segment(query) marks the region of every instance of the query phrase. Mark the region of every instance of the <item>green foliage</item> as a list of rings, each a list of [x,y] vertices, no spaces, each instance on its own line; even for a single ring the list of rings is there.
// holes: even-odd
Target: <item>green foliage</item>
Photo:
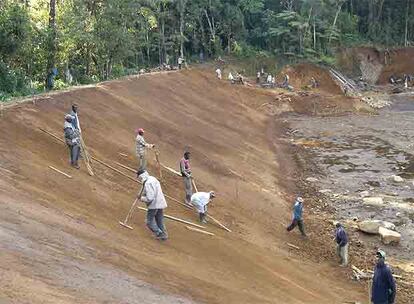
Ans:
[[[0,1],[0,90],[2,97],[30,93],[34,90],[42,90],[52,57],[59,74],[55,80],[55,89],[66,87],[64,80],[70,71],[74,84],[86,84],[130,74],[143,68],[166,63],[175,65],[182,49],[186,59],[213,58],[226,53],[247,60],[257,57],[252,67],[259,67],[261,58],[278,58],[278,64],[308,60],[333,65],[333,52],[338,47],[373,44],[396,45],[410,44],[414,37],[414,5],[408,0],[379,1],[365,0],[306,0],[284,1],[258,0],[74,0],[56,1],[56,30],[49,23],[49,0],[23,1],[17,0]],[[56,32],[56,47],[50,42]]]

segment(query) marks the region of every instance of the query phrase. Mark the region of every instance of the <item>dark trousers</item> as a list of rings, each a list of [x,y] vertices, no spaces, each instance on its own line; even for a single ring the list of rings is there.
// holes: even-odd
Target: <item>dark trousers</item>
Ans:
[[[68,145],[70,153],[71,165],[77,165],[80,153],[80,146],[78,145]]]
[[[290,231],[293,230],[297,225],[300,231],[303,236],[306,236],[305,230],[304,223],[302,219],[293,219],[291,224],[287,227],[287,231]]]
[[[159,236],[164,233],[166,233],[166,229],[164,225],[164,220],[163,209],[148,209],[147,214],[146,224],[149,229],[157,236]]]

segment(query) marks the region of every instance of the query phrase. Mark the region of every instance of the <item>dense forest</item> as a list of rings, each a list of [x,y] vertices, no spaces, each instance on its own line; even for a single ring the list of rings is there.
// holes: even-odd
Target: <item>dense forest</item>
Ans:
[[[0,100],[13,96],[33,93],[44,89],[48,79],[54,79],[54,88],[59,88],[70,83],[89,83],[133,73],[143,68],[165,64],[176,64],[179,55],[189,61],[207,60],[222,55],[229,55],[241,57],[258,56],[276,56],[285,60],[297,60],[306,59],[333,64],[333,54],[338,47],[361,45],[376,45],[380,47],[409,46],[414,37],[414,3],[410,0],[0,0]]]

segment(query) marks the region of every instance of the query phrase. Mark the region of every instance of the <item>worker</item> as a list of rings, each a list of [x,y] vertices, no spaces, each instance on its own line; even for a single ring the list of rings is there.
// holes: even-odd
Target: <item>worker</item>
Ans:
[[[149,175],[146,170],[140,170],[136,173],[143,184],[143,190],[141,195],[142,196],[138,198],[147,205],[147,213],[146,224],[149,229],[153,232],[156,238],[163,241],[168,239],[168,235],[164,223],[164,209],[168,207],[159,181],[154,177]]]
[[[80,152],[80,141],[79,132],[73,125],[73,116],[70,114],[66,114],[65,117],[64,129],[64,133],[65,141],[68,146],[70,154],[71,166],[77,169],[81,168],[80,167],[78,163],[79,156]]]
[[[378,250],[376,254],[377,259],[377,263],[374,270],[374,274],[372,282],[371,299],[372,304],[394,304],[395,299],[396,295],[396,285],[391,270],[388,265],[385,264],[385,259],[386,255],[384,251]]]
[[[206,224],[207,222],[206,218],[207,208],[208,204],[215,198],[215,194],[213,190],[209,192],[198,192],[194,193],[191,197],[191,203],[197,210],[199,214],[199,219],[201,223]]]
[[[190,152],[186,151],[183,156],[183,157],[180,161],[180,171],[183,178],[185,193],[185,200],[186,204],[190,204],[192,193],[192,175],[190,161]]]
[[[232,83],[234,83],[234,78],[231,72],[229,72],[228,76],[228,80]]]
[[[310,82],[310,84],[311,88],[315,88],[319,87],[319,84],[317,80],[313,77],[311,77]]]
[[[271,86],[272,88],[276,87],[276,80],[275,76],[273,76],[271,82]]]
[[[260,84],[260,78],[261,76],[260,71],[258,71],[256,77],[256,83],[259,84]]]
[[[73,127],[81,133],[80,120],[79,122],[78,111],[78,106],[76,103],[72,105],[71,113],[70,114],[72,117],[72,123]]]
[[[216,71],[217,78],[220,80],[222,79],[222,73],[220,68],[217,68]]]
[[[297,198],[294,205],[293,212],[293,218],[291,223],[287,228],[287,232],[293,230],[297,225],[303,237],[306,237],[305,229],[303,219],[303,205],[304,201],[302,197],[297,197]]]
[[[144,129],[140,128],[137,130],[136,145],[136,154],[139,160],[139,166],[138,171],[142,170],[146,170],[147,163],[146,158],[146,152],[147,148],[154,148],[155,146],[154,144],[150,144],[145,141],[144,134]]]
[[[337,222],[336,225],[335,240],[337,244],[337,255],[339,256],[340,260],[340,266],[345,268],[348,264],[348,237],[346,232],[344,228],[341,223]]]
[[[282,87],[287,88],[289,87],[289,77],[286,73],[284,77],[284,83],[283,81]]]
[[[239,83],[243,85],[244,85],[244,78],[242,74],[241,73],[237,73],[236,75],[236,79],[237,83]]]
[[[269,84],[271,84],[272,80],[272,75],[269,73],[267,77],[266,83],[267,82]]]
[[[184,61],[184,60],[180,55],[178,58],[178,67],[180,71],[182,69],[182,65]]]

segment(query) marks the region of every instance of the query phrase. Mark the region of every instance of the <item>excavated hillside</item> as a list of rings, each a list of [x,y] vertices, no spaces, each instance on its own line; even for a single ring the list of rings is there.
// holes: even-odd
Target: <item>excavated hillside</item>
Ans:
[[[332,255],[332,263],[318,263],[317,257],[301,250],[312,247],[309,252],[327,252],[326,248],[314,248],[312,239],[318,236],[318,224],[311,226],[309,240],[302,240],[297,231],[287,234],[284,227],[289,223],[291,204],[297,190],[294,182],[295,166],[288,149],[277,140],[282,129],[271,118],[256,110],[262,104],[269,101],[273,96],[254,88],[245,88],[218,81],[211,71],[197,70],[149,75],[101,84],[37,98],[35,103],[26,103],[6,108],[0,120],[0,248],[0,302],[5,303],[308,303],[338,303],[366,300],[366,293],[361,286],[349,280],[346,270],[339,269]],[[231,229],[231,234],[210,223],[205,228],[216,235],[211,236],[188,230],[183,224],[166,220],[170,238],[165,242],[156,241],[145,227],[143,211],[136,210],[130,222],[134,230],[123,229],[118,222],[125,217],[140,187],[136,182],[94,161],[95,176],[89,176],[83,164],[81,170],[72,169],[68,164],[67,147],[38,128],[43,128],[63,138],[63,117],[75,101],[78,105],[84,138],[92,155],[133,178],[134,174],[117,165],[117,163],[136,168],[134,130],[139,127],[145,128],[147,141],[156,144],[161,153],[161,162],[176,169],[184,149],[191,149],[194,176],[200,191],[216,190],[218,197],[209,210],[211,214]],[[182,179],[164,170],[163,190],[171,197],[183,199]],[[167,214],[196,222],[197,214],[168,199]],[[151,153],[148,167],[151,174],[159,176]],[[72,176],[68,178],[48,167],[54,167]],[[301,247],[300,251],[287,245],[288,242]]]

